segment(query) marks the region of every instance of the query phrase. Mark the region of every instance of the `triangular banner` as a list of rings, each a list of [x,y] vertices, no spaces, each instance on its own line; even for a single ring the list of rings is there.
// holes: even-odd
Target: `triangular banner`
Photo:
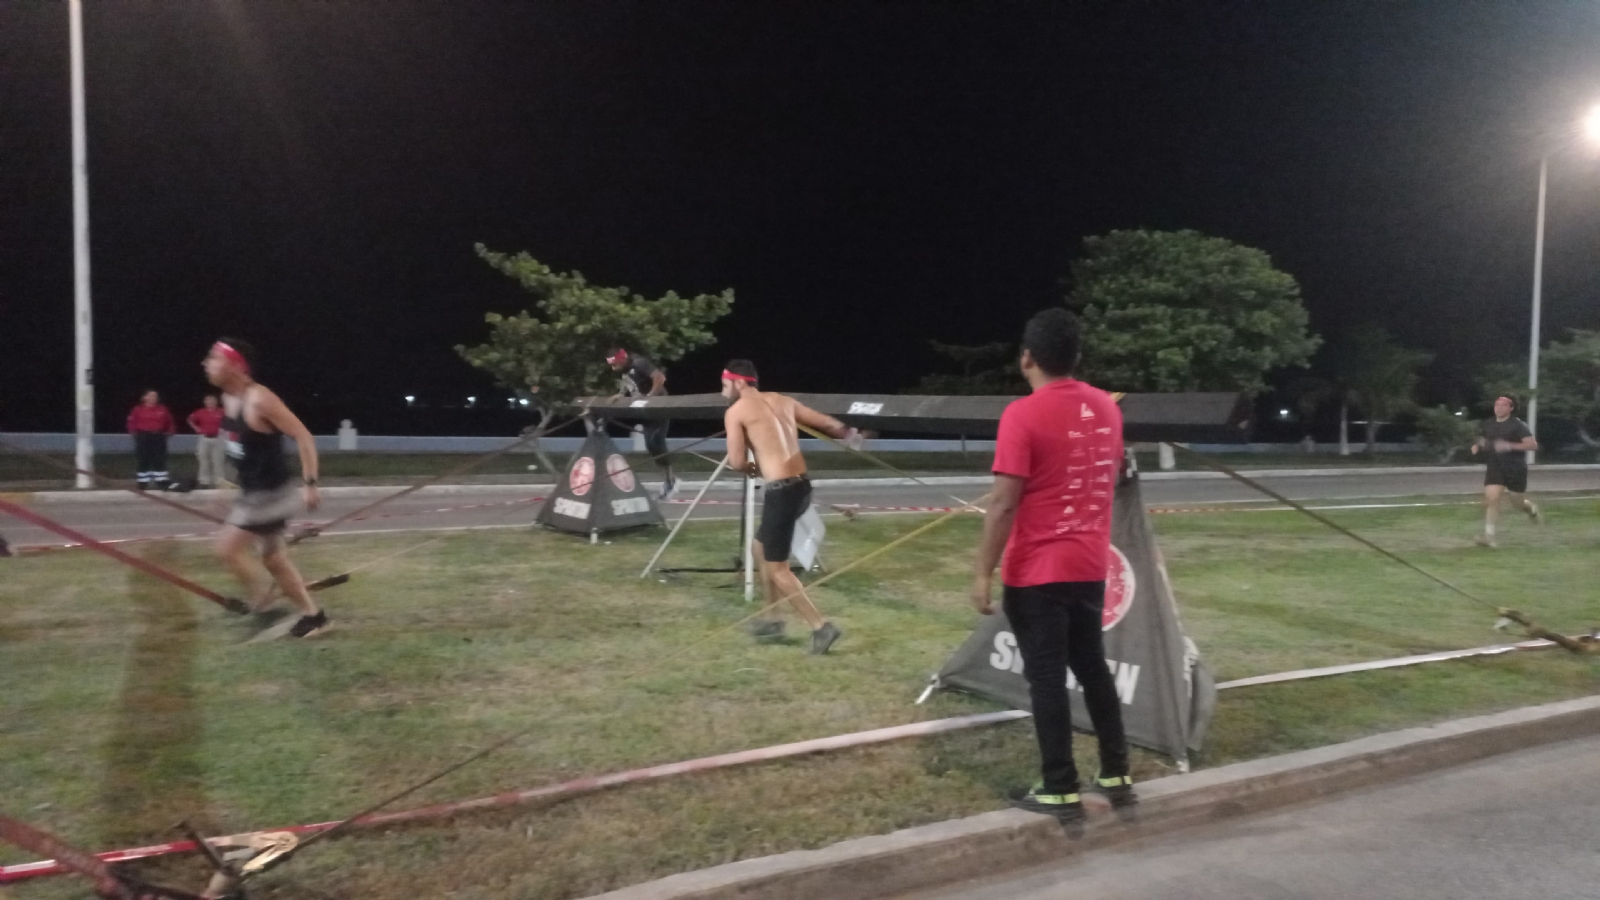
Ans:
[[[1197,647],[1183,634],[1170,584],[1144,507],[1136,473],[1131,473],[1116,490],[1113,507],[1112,543],[1103,624],[1106,656],[1121,698],[1125,728],[1130,742],[1181,759],[1201,746],[1215,701],[1215,685],[1200,661]],[[1032,708],[1020,653],[1006,617],[1000,612],[984,618],[938,674],[939,685],[968,691],[1024,710]],[[1067,676],[1075,728],[1093,730],[1076,679]]]
[[[598,429],[590,434],[563,480],[535,517],[538,524],[573,533],[594,534],[664,523],[660,511],[621,453],[603,430]]]

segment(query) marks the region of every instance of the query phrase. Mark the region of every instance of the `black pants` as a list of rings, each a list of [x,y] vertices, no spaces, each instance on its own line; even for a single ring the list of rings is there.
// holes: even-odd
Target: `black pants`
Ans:
[[[665,420],[660,422],[651,424],[644,424],[644,437],[647,450],[656,464],[670,473],[670,461],[667,438],[670,420]]]
[[[1033,717],[1040,750],[1044,794],[1075,793],[1080,779],[1072,755],[1071,715],[1066,678],[1069,666],[1081,688],[1100,746],[1101,774],[1107,777],[1128,774],[1128,755],[1119,698],[1105,659],[1101,624],[1105,582],[1065,582],[1025,587],[1004,587],[1003,606],[1021,652],[1033,709]]]
[[[169,481],[169,476],[167,469],[167,451],[168,435],[163,432],[145,431],[134,433],[137,468],[137,479],[140,484]]]

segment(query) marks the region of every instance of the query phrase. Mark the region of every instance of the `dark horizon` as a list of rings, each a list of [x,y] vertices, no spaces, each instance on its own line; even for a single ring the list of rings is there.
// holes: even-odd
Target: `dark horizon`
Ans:
[[[475,241],[651,295],[734,289],[739,298],[714,347],[671,366],[673,393],[710,392],[723,359],[750,356],[779,390],[884,392],[904,389],[938,365],[925,343],[1014,340],[1028,314],[1061,299],[1068,266],[1085,237],[1117,228],[1191,228],[1261,248],[1300,282],[1315,330],[1326,336],[1372,320],[1436,355],[1424,399],[1463,402],[1471,374],[1490,361],[1526,362],[1538,156],[1551,152],[1543,335],[1600,324],[1600,164],[1556,135],[1600,97],[1600,14],[1591,3],[1149,4],[1065,8],[1056,4],[415,3],[388,3],[381,18],[359,4],[88,4],[85,11],[98,428],[115,431],[140,391],[155,386],[184,407],[204,391],[198,362],[213,337],[236,333],[263,351],[263,375],[320,431],[348,416],[366,430],[414,394],[433,404],[503,394],[451,350],[486,337],[485,311],[516,312],[532,300],[472,255]],[[0,8],[7,226],[0,265],[0,429],[66,431],[72,427],[72,267],[66,6],[16,2]]]

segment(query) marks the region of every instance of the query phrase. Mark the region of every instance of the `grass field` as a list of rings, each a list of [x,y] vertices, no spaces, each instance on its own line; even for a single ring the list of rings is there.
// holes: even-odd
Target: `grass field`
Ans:
[[[917,708],[910,701],[974,622],[963,593],[977,521],[962,517],[818,591],[817,600],[847,631],[833,656],[808,658],[799,643],[759,647],[728,627],[750,611],[723,575],[637,580],[661,533],[624,534],[599,547],[556,534],[502,531],[456,536],[378,567],[325,596],[338,627],[318,641],[241,646],[247,625],[101,558],[57,554],[0,561],[0,806],[96,849],[167,839],[180,816],[215,834],[339,817],[511,731],[534,727],[532,736],[400,804],[417,805],[717,753],[992,708],[973,698],[946,693]],[[1004,790],[1032,780],[1032,730],[1024,723],[627,787],[570,801],[352,836],[323,844],[258,884],[257,896],[397,898],[444,896],[488,900],[574,898],[677,871],[999,808]],[[1485,613],[1292,512],[1157,517],[1156,524],[1188,627],[1218,679],[1500,641]],[[1218,764],[1440,719],[1593,693],[1600,662],[1547,651],[1223,692],[1202,765]],[[1551,502],[1547,529],[1508,522],[1499,552],[1470,547],[1476,512],[1469,506],[1336,512],[1337,519],[1475,590],[1570,632],[1600,620],[1590,551],[1600,542],[1600,510],[1593,501]],[[319,538],[298,554],[308,575],[327,574],[407,546],[414,536]],[[838,566],[927,521],[893,516],[830,524],[828,558]],[[691,524],[669,558],[676,565],[721,564],[735,549],[731,525]],[[142,551],[210,585],[227,583],[201,544],[159,544]],[[15,898],[81,897],[79,885],[61,879],[13,888]],[[195,860],[169,860],[152,871],[190,886],[200,884]],[[1165,760],[1140,753],[1135,774],[1145,779],[1169,771]],[[0,863],[27,858],[0,848]]]

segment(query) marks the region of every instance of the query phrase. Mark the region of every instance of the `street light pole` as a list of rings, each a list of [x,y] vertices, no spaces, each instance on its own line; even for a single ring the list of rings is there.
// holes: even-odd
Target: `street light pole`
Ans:
[[[1541,156],[1540,165],[1536,228],[1536,240],[1533,276],[1531,325],[1529,360],[1527,424],[1530,431],[1537,435],[1537,423],[1538,401],[1537,396],[1541,324],[1542,268],[1544,249],[1548,156]],[[1535,460],[1535,451],[1526,451],[1526,462],[1531,465]]]
[[[94,451],[93,441],[94,424],[92,316],[90,289],[88,196],[83,48],[82,0],[68,0],[69,20],[74,257],[75,395],[76,425],[76,467],[84,472],[93,471]],[[78,489],[93,487],[91,477],[80,473],[75,481]]]

